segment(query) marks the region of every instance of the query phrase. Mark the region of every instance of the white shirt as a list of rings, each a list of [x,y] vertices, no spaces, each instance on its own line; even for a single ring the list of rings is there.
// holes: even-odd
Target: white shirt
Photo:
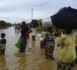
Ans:
[[[32,35],[36,35],[36,32],[37,28],[31,28],[32,32],[31,33]]]

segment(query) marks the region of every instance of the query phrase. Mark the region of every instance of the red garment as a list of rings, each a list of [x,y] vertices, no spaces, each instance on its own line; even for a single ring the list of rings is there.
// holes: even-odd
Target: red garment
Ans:
[[[29,33],[26,33],[27,38],[30,38]]]

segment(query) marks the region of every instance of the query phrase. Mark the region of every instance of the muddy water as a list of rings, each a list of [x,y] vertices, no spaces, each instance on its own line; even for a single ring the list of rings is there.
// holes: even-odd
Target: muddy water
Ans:
[[[19,51],[19,49],[15,47],[15,44],[18,40],[20,36],[20,33],[17,29],[16,31],[14,27],[10,27],[10,28],[2,30],[0,30],[0,33],[3,32],[7,33],[6,34],[7,44],[6,48],[6,52],[5,57],[0,57],[0,70],[56,70],[56,65],[57,67],[56,63],[57,65],[57,61],[60,55],[60,48],[59,48],[56,46],[55,45],[54,56],[55,60],[46,60],[45,58],[45,54],[44,49],[42,49],[40,48],[40,44],[39,37],[36,36],[36,41],[35,42],[30,39],[32,38],[28,39],[26,52],[25,53],[21,53],[17,52]],[[77,68],[77,66],[74,67]],[[77,70],[76,68],[75,70]]]

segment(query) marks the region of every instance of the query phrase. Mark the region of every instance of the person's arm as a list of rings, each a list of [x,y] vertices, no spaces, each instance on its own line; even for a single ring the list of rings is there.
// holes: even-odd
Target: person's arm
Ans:
[[[62,49],[65,45],[65,41],[64,43],[65,38],[58,37],[57,40],[57,44],[59,48],[60,46]]]
[[[57,44],[57,46],[60,47],[60,37],[58,37],[56,38]]]
[[[41,37],[45,36],[44,35],[44,32],[42,30]]]
[[[28,29],[28,33],[31,33],[33,31],[30,29]]]

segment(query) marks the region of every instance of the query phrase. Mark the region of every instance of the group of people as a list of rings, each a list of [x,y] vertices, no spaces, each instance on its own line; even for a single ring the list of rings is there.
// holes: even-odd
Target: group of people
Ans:
[[[55,27],[48,27],[47,29],[42,32],[43,41],[42,39],[40,45],[41,48],[45,48],[45,58],[48,59],[54,59],[53,54],[53,53],[55,46],[55,39],[57,43],[57,46],[61,48],[60,58],[59,59],[57,63],[57,70],[74,70],[74,67],[77,62],[77,36],[75,37],[72,32],[72,29],[71,28],[63,29],[61,33],[56,32],[55,33],[53,28]]]
[[[37,28],[32,28],[30,29],[26,23],[27,22],[23,21],[20,27],[21,31],[20,29],[21,35],[18,41],[20,42],[20,45],[19,52],[25,52],[26,48],[27,40],[29,37],[29,33],[33,32],[32,33],[32,40],[35,41],[36,29]],[[5,33],[1,33],[0,46],[0,54],[1,56],[5,56],[6,43],[7,42],[5,38],[6,34]]]
[[[76,43],[77,37],[76,39],[72,33],[72,29],[70,28],[65,29],[63,30],[61,35],[58,35],[58,32],[54,32],[54,28],[53,30],[54,27],[49,27],[43,31],[42,34],[43,40],[41,42],[41,46],[40,44],[41,48],[45,48],[45,58],[48,59],[54,59],[53,54],[55,46],[55,39],[56,37],[57,45],[57,46],[61,48],[61,52],[59,60],[57,63],[57,70],[74,70],[75,63],[77,62],[77,41]],[[25,22],[22,22],[21,29],[21,35],[19,39],[20,43],[20,48],[19,52],[25,52],[26,48],[27,41],[27,37],[28,33],[33,32],[26,26]],[[5,54],[6,42],[7,42],[5,38],[6,34],[5,33],[1,33],[0,46],[0,54],[1,56],[5,56]],[[35,41],[35,36],[33,36],[33,40]]]
[[[21,35],[19,39],[20,44],[20,48],[19,52],[25,52],[26,49],[27,39],[31,38],[30,37],[29,33],[32,33],[32,40],[35,41],[36,33],[37,28],[35,27],[33,27],[29,28],[27,24],[25,24],[27,23],[23,21],[21,27]]]

